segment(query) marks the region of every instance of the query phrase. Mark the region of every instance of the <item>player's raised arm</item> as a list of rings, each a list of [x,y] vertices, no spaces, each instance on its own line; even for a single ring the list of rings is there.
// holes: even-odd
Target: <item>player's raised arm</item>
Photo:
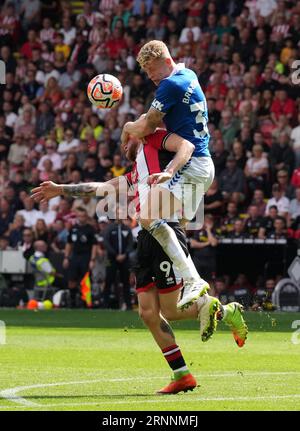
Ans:
[[[38,202],[42,201],[47,201],[52,198],[58,196],[74,197],[97,196],[102,196],[107,190],[107,184],[113,186],[117,191],[119,188],[120,177],[117,177],[103,183],[98,182],[73,184],[57,184],[51,181],[47,181],[42,183],[31,191],[31,198]]]
[[[171,152],[175,153],[174,157],[167,167],[163,172],[150,175],[148,179],[148,184],[158,184],[167,181],[173,177],[190,159],[194,151],[195,147],[192,143],[175,134],[170,134],[163,144],[164,149]]]
[[[151,107],[148,112],[140,116],[136,121],[132,122],[128,122],[124,125],[121,138],[122,144],[124,145],[126,138],[130,135],[137,138],[142,138],[150,134],[154,133],[157,127],[161,126],[162,120],[165,114]]]

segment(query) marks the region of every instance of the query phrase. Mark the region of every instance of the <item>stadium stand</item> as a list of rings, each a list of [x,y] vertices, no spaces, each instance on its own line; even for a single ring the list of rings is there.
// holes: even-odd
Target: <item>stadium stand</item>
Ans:
[[[189,234],[192,253],[198,266],[211,281],[214,292],[225,302],[238,292],[246,306],[256,306],[261,300],[258,293],[269,289],[284,275],[295,254],[300,236],[299,186],[300,152],[300,91],[299,78],[300,38],[300,2],[295,0],[211,0],[190,0],[185,2],[176,0],[108,0],[82,1],[44,0],[1,0],[0,5],[0,58],[6,65],[6,85],[0,85],[0,240],[1,253],[19,249],[28,260],[33,250],[32,239],[44,240],[49,246],[48,254],[59,273],[63,272],[63,253],[69,232],[76,221],[76,206],[85,206],[89,216],[89,222],[97,233],[97,259],[92,286],[95,306],[103,306],[103,293],[105,289],[105,242],[102,235],[110,221],[93,216],[96,201],[77,202],[54,198],[48,205],[33,205],[29,198],[30,190],[44,180],[69,183],[84,181],[103,181],[130,171],[130,163],[124,159],[118,148],[123,123],[137,117],[149,108],[155,89],[137,65],[135,58],[140,46],[147,41],[155,38],[162,39],[167,43],[175,60],[184,63],[195,71],[207,97],[209,111],[210,147],[217,173],[215,184],[205,198],[206,221],[203,230]],[[114,74],[123,84],[124,96],[120,106],[110,111],[96,110],[86,98],[86,87],[90,77],[103,72]],[[6,273],[8,286],[30,286],[30,275],[24,274],[25,281],[16,281],[15,274]],[[135,238],[138,229],[135,220],[126,220]],[[18,293],[15,303],[27,297]],[[116,307],[127,308],[116,299]],[[113,304],[114,290],[110,292]]]

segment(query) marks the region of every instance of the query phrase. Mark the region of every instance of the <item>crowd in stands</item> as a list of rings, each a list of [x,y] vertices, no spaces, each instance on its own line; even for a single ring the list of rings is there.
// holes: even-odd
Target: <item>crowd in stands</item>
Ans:
[[[90,267],[103,276],[107,251],[103,237],[111,222],[95,217],[96,200],[92,198],[76,199],[55,198],[46,203],[35,204],[29,197],[31,189],[47,179],[61,184],[108,180],[130,170],[130,163],[124,159],[119,147],[122,126],[148,110],[156,88],[140,69],[135,59],[139,49],[147,40],[160,39],[166,42],[175,61],[184,63],[196,73],[207,98],[209,116],[210,148],[216,169],[216,178],[205,198],[206,219],[203,229],[189,234],[189,245],[198,268],[211,280],[218,274],[214,257],[219,238],[250,238],[299,240],[300,233],[300,72],[300,1],[294,0],[156,0],[100,0],[77,2],[58,0],[1,0],[0,5],[0,58],[6,64],[6,85],[0,85],[0,249],[31,249],[33,239],[45,241],[52,252],[64,254],[70,233],[78,217],[77,208],[86,210],[96,238],[96,264]],[[110,110],[98,110],[91,105],[86,96],[87,83],[95,75],[104,72],[115,75],[123,84],[124,96],[118,107]],[[247,282],[226,277],[216,279],[216,294],[230,286]],[[123,224],[130,228],[135,239],[137,231],[135,220],[125,220]],[[260,285],[266,285],[266,280],[260,281]]]

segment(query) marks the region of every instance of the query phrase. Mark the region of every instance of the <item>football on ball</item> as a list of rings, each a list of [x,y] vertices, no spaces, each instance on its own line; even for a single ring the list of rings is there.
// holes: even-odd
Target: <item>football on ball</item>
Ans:
[[[98,108],[103,109],[109,109],[114,107],[118,104],[121,99],[123,93],[123,89],[121,84],[119,80],[112,75],[108,74],[101,74],[96,76],[90,81],[88,85],[87,92],[88,97],[92,104]]]

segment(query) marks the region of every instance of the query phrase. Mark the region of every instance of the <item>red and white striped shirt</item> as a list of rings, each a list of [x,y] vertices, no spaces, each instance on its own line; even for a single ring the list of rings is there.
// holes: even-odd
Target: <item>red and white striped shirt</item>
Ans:
[[[173,154],[165,150],[164,145],[166,140],[171,133],[167,132],[166,130],[160,129],[154,133],[145,137],[145,143],[139,147],[135,163],[131,172],[125,175],[129,186],[135,191],[135,203],[137,214],[140,210],[140,206],[144,201],[145,198],[150,190],[150,187],[147,183],[148,178],[151,174],[162,172],[173,158]]]

